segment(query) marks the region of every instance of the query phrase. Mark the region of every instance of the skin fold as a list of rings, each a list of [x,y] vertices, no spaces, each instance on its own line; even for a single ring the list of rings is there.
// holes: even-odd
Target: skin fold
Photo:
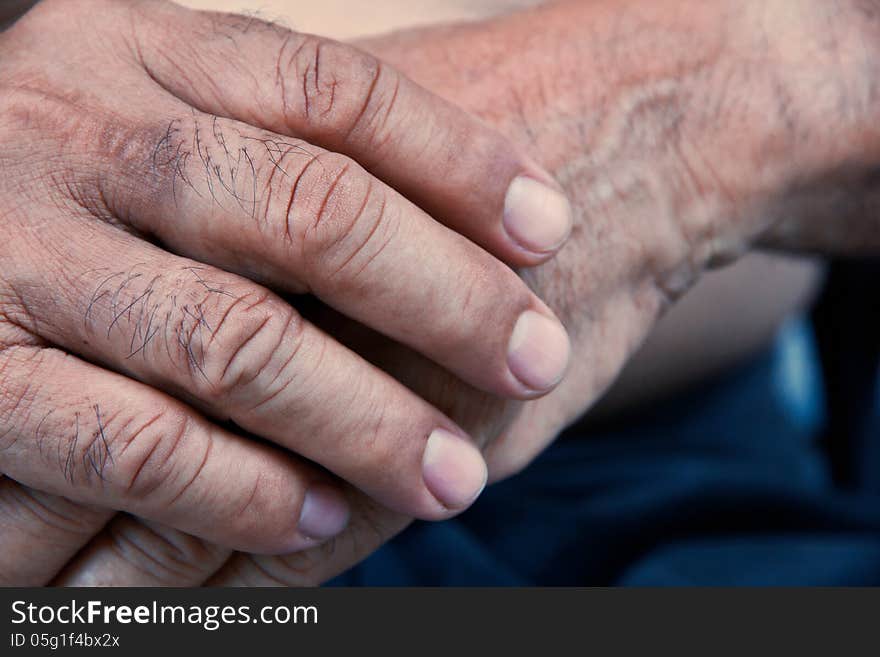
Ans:
[[[843,3],[832,12],[822,3],[779,2],[767,3],[656,3],[646,14],[644,4],[619,2],[564,3],[479,23],[401,33],[361,44],[399,67],[420,83],[461,105],[521,144],[561,182],[576,207],[572,240],[554,260],[522,272],[523,278],[559,314],[573,338],[574,367],[558,390],[542,400],[513,405],[474,391],[424,359],[318,306],[309,317],[445,411],[486,445],[492,477],[498,478],[519,470],[563,428],[603,394],[664,312],[709,269],[716,268],[759,246],[790,251],[863,252],[877,248],[870,170],[877,142],[870,109],[873,20],[866,3]],[[704,290],[727,292],[715,301],[714,314],[722,318],[741,316],[739,347],[712,348],[712,335],[698,341],[675,331],[674,313],[635,366],[651,372],[650,350],[670,345],[711,365],[690,368],[681,385],[736,360],[763,342],[789,313],[805,304],[816,276],[810,265],[755,258],[709,279]],[[369,553],[404,525],[407,520],[353,494],[355,512],[348,530],[325,546],[283,557],[234,556],[207,581],[218,584],[308,584],[322,581]],[[223,552],[202,569],[205,546],[158,550],[148,567],[130,546],[156,548],[156,534],[175,546],[188,544],[179,534],[124,518],[109,529],[60,576],[63,583],[123,583],[123,575],[163,584],[184,572],[188,583],[202,582],[227,555]],[[763,278],[761,295],[742,285],[762,267],[773,276]],[[680,306],[699,316],[699,286]],[[664,368],[659,357],[652,360],[662,382]],[[678,324],[691,328],[683,309]],[[632,403],[622,391],[617,405]],[[649,386],[631,396],[652,394]]]

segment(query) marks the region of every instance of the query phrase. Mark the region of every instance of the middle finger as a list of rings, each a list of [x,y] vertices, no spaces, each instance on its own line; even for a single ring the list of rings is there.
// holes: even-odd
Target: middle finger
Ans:
[[[312,459],[396,509],[426,519],[446,518],[470,504],[485,483],[486,471],[482,456],[453,422],[402,385],[302,319],[294,309],[267,290],[241,277],[168,253],[99,221],[53,219],[58,230],[42,238],[47,260],[37,271],[11,272],[12,285],[23,291],[29,310],[45,339],[149,384],[168,391],[219,418],[230,419],[244,429]]]
[[[113,211],[143,233],[154,235],[176,252],[291,292],[311,292],[337,310],[419,351],[474,386],[499,395],[524,399],[540,396],[557,385],[568,363],[569,345],[565,330],[552,312],[509,267],[462,236],[441,224],[347,157],[298,140],[256,129],[237,121],[210,116],[168,101],[170,115],[178,117],[145,132],[154,136],[145,153],[107,159],[101,187]]]

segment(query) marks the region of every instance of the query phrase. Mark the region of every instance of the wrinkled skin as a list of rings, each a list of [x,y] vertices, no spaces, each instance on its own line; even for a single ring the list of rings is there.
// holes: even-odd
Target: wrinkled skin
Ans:
[[[331,316],[319,320],[478,435],[485,445],[493,478],[501,478],[525,466],[571,420],[595,402],[662,313],[705,269],[725,263],[755,245],[828,253],[874,252],[880,246],[873,175],[880,150],[875,116],[880,16],[874,2],[705,2],[670,0],[656,3],[620,2],[569,3],[473,25],[425,29],[366,42],[365,47],[528,146],[530,153],[555,174],[575,203],[576,223],[572,239],[555,260],[522,273],[526,280],[562,318],[574,341],[574,365],[563,386],[541,400],[512,405],[478,394],[429,364]],[[210,582],[221,584],[318,583],[363,558],[408,522],[378,506],[363,506],[344,535],[323,547],[285,557],[234,556]],[[66,581],[120,581],[86,562],[67,571]],[[113,561],[98,549],[92,562]],[[153,581],[172,581],[153,570]],[[91,574],[77,580],[77,567]]]
[[[596,402],[663,312],[708,269],[726,264],[754,246],[824,253],[875,253],[880,245],[880,221],[871,171],[879,153],[872,75],[880,70],[880,3],[866,3],[780,2],[628,2],[566,3],[472,25],[417,29],[363,42],[361,46],[395,64],[420,83],[467,108],[521,143],[561,181],[575,207],[575,229],[569,243],[555,259],[522,275],[563,320],[573,340],[573,364],[563,385],[545,398],[523,404],[504,403],[476,394],[421,360],[396,358],[391,348],[377,350],[376,360],[484,439],[492,478],[498,480],[526,466],[562,429]],[[332,547],[284,560],[258,561],[263,573],[241,560],[240,582],[311,583],[334,574],[345,560],[368,549],[378,536],[366,530],[360,551],[339,540]],[[370,524],[392,530],[401,525],[390,515],[375,516]],[[351,344],[371,344],[363,334]]]
[[[0,582],[45,583],[119,509],[232,549],[279,555],[319,544],[345,528],[350,511],[341,480],[402,513],[427,519],[448,518],[471,504],[487,482],[482,452],[453,420],[311,323],[299,311],[305,293],[417,351],[483,390],[519,400],[539,397],[560,382],[570,350],[563,326],[509,266],[539,263],[553,256],[571,231],[571,208],[555,181],[510,140],[359,49],[249,17],[187,10],[164,0],[46,0],[0,35],[0,473]],[[490,181],[475,190],[472,179]]]
[[[562,183],[576,207],[576,227],[570,243],[554,261],[522,272],[527,281],[563,319],[575,342],[572,372],[562,386],[544,399],[528,403],[511,429],[488,449],[496,479],[520,468],[560,430],[601,395],[665,308],[691,286],[703,271],[732,261],[748,249],[759,246],[830,253],[875,253],[880,243],[873,172],[879,135],[871,120],[875,98],[872,77],[880,68],[874,37],[880,28],[879,3],[860,2],[828,4],[778,1],[765,3],[626,2],[566,3],[471,26],[415,30],[363,43],[375,54],[397,64],[412,77],[523,142]]]

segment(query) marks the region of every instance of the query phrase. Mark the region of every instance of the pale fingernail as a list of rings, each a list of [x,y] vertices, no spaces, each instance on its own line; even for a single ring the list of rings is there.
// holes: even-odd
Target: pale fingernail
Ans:
[[[430,491],[445,508],[458,509],[466,507],[477,498],[485,486],[487,479],[487,466],[479,450],[468,441],[442,428],[433,431],[428,438],[423,455],[422,466],[424,482]]]
[[[349,519],[349,507],[344,497],[335,489],[326,485],[318,484],[311,487],[307,492],[303,503],[298,525],[298,531],[301,535],[310,539],[325,540],[337,535],[346,527]]]
[[[518,380],[531,390],[539,392],[549,390],[559,383],[566,370],[570,354],[570,343],[564,327],[556,320],[534,311],[529,310],[521,314],[515,325],[508,345],[508,365],[511,371]]]
[[[523,248],[535,253],[545,253],[557,250],[567,240],[572,228],[572,210],[567,198],[561,193],[529,177],[521,176],[514,179],[507,191],[504,209],[503,224],[509,236]]]

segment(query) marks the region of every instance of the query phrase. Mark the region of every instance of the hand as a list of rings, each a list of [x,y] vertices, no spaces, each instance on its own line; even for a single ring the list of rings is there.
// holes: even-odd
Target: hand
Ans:
[[[665,308],[692,285],[705,269],[726,264],[753,246],[832,253],[876,253],[880,247],[875,170],[880,142],[873,97],[878,60],[878,3],[786,0],[733,2],[601,0],[597,2],[559,2],[485,23],[408,31],[361,43],[364,48],[398,65],[414,79],[458,103],[521,143],[560,179],[575,207],[574,237],[557,258],[524,274],[529,283],[563,319],[573,338],[573,366],[562,385],[545,398],[527,403],[515,426],[489,448],[490,473],[497,477],[518,470],[601,395]]]
[[[601,394],[665,307],[707,267],[724,262],[756,243],[800,248],[811,243],[825,251],[878,247],[877,231],[871,229],[871,163],[879,151],[871,97],[877,26],[864,10],[871,3],[828,3],[779,0],[772,2],[616,2],[565,3],[474,25],[423,29],[368,42],[364,46],[404,68],[417,81],[461,104],[522,143],[560,178],[575,203],[575,229],[570,244],[552,261],[524,275],[563,317],[574,338],[574,366],[563,384],[547,397],[523,405],[521,412],[427,371],[431,364],[378,343],[372,358],[412,385],[433,386],[425,395],[486,441],[501,432],[487,453],[494,478],[518,470]],[[284,557],[234,556],[210,582],[219,584],[308,584],[322,581],[365,556],[406,524],[406,519],[375,506],[356,507],[348,530],[324,546]],[[130,577],[145,559],[134,550],[120,556],[103,549],[70,566],[68,582],[116,581],[108,564]],[[130,538],[167,565],[171,552],[129,533]],[[174,582],[174,571],[167,567],[152,569],[149,582]],[[332,320],[353,345],[372,338]],[[841,206],[839,189],[855,190]]]
[[[470,504],[486,480],[485,463],[465,432],[435,408],[324,333],[260,282],[288,293],[311,293],[348,316],[406,345],[483,390],[525,400],[555,387],[567,363],[568,339],[555,317],[508,267],[475,244],[480,244],[514,266],[545,261],[570,231],[569,207],[548,175],[501,136],[355,49],[242,17],[192,12],[161,1],[58,0],[43,2],[0,37],[0,211],[3,215],[0,287],[0,467],[5,476],[0,487],[0,576],[19,584],[48,581],[119,508],[146,519],[143,528],[166,525],[231,549],[284,553],[315,545],[344,529],[350,509],[334,478],[297,455],[304,456],[399,512],[431,519],[446,518]],[[443,219],[450,229],[434,221],[420,207]]]
[[[562,183],[575,208],[575,228],[568,244],[554,260],[524,272],[525,278],[563,319],[573,339],[572,367],[563,383],[549,395],[507,411],[463,386],[459,392],[418,369],[427,363],[386,354],[382,360],[390,371],[411,371],[404,380],[436,383],[433,393],[426,393],[486,443],[491,480],[520,470],[602,394],[661,314],[707,268],[725,264],[754,245],[830,252],[877,251],[880,246],[872,172],[880,155],[875,103],[870,102],[879,55],[876,3],[782,0],[739,2],[601,0],[561,3],[480,23],[417,29],[363,42],[361,46],[395,64],[420,83],[472,111],[510,137],[521,141]],[[284,558],[240,556],[214,582],[241,584],[305,584],[323,581],[369,553],[383,538],[356,522],[330,545]],[[403,521],[374,510],[371,523],[392,536]]]

